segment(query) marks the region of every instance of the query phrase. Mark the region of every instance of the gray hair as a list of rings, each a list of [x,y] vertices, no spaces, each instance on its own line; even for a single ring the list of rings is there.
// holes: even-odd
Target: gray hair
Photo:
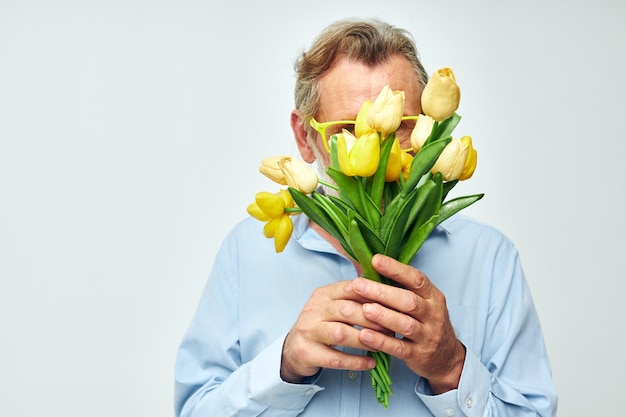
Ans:
[[[309,125],[310,119],[315,116],[319,108],[318,80],[333,64],[339,58],[347,58],[370,66],[374,66],[385,62],[391,57],[398,54],[403,56],[412,64],[422,89],[428,81],[428,76],[419,59],[417,50],[413,39],[409,32],[376,19],[368,20],[348,20],[336,21],[324,29],[314,42],[309,50],[301,53],[294,66],[297,75],[295,89],[295,108],[300,111],[304,125],[308,132],[313,133]]]

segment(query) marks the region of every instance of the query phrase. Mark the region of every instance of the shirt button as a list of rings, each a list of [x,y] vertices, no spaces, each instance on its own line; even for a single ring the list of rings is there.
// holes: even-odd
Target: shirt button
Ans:
[[[310,389],[307,389],[304,393],[305,396],[309,396],[313,394],[315,390],[312,388],[308,388]]]
[[[474,404],[473,397],[469,396],[466,399],[465,403],[468,408],[471,408],[473,405]]]
[[[354,380],[357,376],[357,372],[353,370],[352,370],[348,372],[348,375],[349,379]]]
[[[455,414],[455,410],[451,408],[447,408],[446,410],[445,408],[445,415],[448,416],[454,416]]]

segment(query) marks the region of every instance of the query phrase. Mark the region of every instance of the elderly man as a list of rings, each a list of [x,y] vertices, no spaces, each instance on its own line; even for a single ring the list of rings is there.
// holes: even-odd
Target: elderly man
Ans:
[[[358,277],[361,272],[328,233],[303,215],[295,218],[292,240],[282,253],[275,253],[273,244],[263,236],[261,224],[253,219],[242,220],[223,242],[192,322],[180,346],[176,366],[176,415],[190,416],[554,416],[556,411],[556,395],[540,326],[514,245],[496,229],[457,214],[437,227],[408,266],[378,254],[372,260],[373,268],[396,284],[387,285]],[[384,85],[405,92],[405,116],[421,114],[420,95],[428,79],[411,38],[405,31],[379,21],[340,21],[327,27],[296,63],[297,79],[291,124],[302,159],[325,166],[330,162],[323,142],[344,126],[333,121],[354,120],[364,99],[374,100]],[[390,374],[394,392],[385,411],[377,402],[366,371],[376,365],[366,351],[382,351],[391,355]],[[411,124],[400,128],[397,136],[409,148]],[[314,117],[317,130],[310,127]]]

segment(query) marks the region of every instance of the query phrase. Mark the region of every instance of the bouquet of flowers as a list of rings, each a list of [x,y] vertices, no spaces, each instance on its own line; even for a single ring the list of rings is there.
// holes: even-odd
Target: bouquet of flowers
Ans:
[[[331,137],[328,146],[331,163],[325,170],[334,183],[324,181],[302,160],[287,155],[263,159],[260,171],[274,181],[288,187],[276,193],[260,192],[248,209],[248,214],[265,223],[264,236],[274,239],[276,252],[281,252],[289,241],[293,228],[290,216],[303,213],[337,240],[347,255],[362,267],[364,277],[384,283],[390,283],[370,265],[374,253],[381,253],[408,264],[435,227],[456,213],[482,198],[483,193],[446,200],[449,191],[460,181],[471,177],[477,165],[477,154],[470,137],[453,138],[452,133],[460,120],[457,110],[460,99],[460,91],[451,68],[441,68],[433,74],[423,91],[421,101],[423,114],[410,118],[415,120],[410,149],[402,149],[396,134],[404,117],[404,92],[384,87],[374,102],[367,100],[362,105],[356,119],[354,132],[345,130]],[[386,407],[392,393],[389,372],[389,355],[383,352],[368,352],[376,361],[376,367],[369,372],[379,403]],[[321,193],[320,185],[330,188],[334,193]],[[314,128],[317,122],[313,118],[310,122]]]

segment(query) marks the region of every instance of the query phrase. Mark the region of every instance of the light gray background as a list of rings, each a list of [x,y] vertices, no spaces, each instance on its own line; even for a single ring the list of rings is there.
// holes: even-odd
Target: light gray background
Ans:
[[[222,237],[246,214],[245,209],[257,191],[277,189],[256,171],[262,157],[295,152],[288,123],[292,102],[292,61],[328,22],[344,16],[377,16],[412,31],[429,73],[442,66],[453,67],[462,90],[460,133],[472,135],[480,158],[475,178],[456,188],[461,193],[485,192],[487,197],[466,212],[498,227],[517,243],[541,318],[560,396],[560,417],[620,414],[625,367],[624,358],[624,211],[626,88],[626,4],[620,0],[570,1],[338,1],[297,2],[133,0],[71,1],[0,0],[0,416],[172,416],[173,363],[178,343],[189,322]]]

